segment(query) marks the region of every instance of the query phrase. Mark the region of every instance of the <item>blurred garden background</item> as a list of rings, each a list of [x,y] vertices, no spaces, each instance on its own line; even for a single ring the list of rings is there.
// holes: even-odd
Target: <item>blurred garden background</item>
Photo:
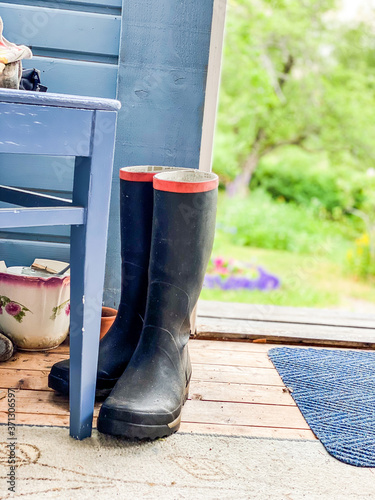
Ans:
[[[212,258],[202,295],[203,299],[280,305],[334,308],[373,312],[375,303],[375,7],[372,0],[228,0],[225,44],[213,170],[221,176],[217,232]]]

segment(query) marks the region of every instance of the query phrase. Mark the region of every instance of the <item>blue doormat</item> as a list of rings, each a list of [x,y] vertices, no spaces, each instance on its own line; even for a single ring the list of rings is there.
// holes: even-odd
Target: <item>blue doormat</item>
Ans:
[[[375,352],[328,350],[324,349],[274,348],[269,351],[269,356],[313,432],[332,456],[345,463],[361,467],[375,467]]]

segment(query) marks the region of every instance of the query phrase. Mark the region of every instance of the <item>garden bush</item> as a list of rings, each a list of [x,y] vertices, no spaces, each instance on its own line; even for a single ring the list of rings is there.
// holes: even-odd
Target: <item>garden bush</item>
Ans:
[[[366,197],[365,189],[368,182],[364,175],[353,169],[341,167],[341,168],[330,166],[323,155],[315,155],[307,154],[295,148],[289,148],[284,152],[276,156],[265,158],[259,165],[252,178],[251,189],[261,187],[275,199],[280,198],[288,202],[292,202],[307,207],[313,206],[330,218],[338,219],[349,210],[353,208],[360,208],[364,202]]]
[[[298,253],[317,253],[324,254],[331,252],[335,247],[345,250],[349,243],[350,239],[354,239],[358,234],[357,230],[345,221],[338,222],[327,220],[317,217],[312,208],[299,206],[294,203],[287,203],[281,200],[275,201],[270,194],[258,188],[252,191],[247,198],[230,198],[223,194],[220,198],[218,218],[218,230],[226,233],[233,244],[241,246],[251,246],[269,249],[285,250]]]

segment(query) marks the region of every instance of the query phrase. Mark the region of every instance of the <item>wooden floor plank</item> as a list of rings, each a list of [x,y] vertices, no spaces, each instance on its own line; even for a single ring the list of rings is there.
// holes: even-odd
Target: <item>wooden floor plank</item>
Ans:
[[[190,387],[190,395],[189,399],[195,400],[233,402],[239,402],[249,404],[269,404],[287,406],[295,406],[294,400],[284,387],[280,387],[261,385],[239,384],[234,383],[206,382],[198,380],[192,380]]]
[[[191,339],[189,342],[189,350],[191,354],[197,351],[204,350],[211,352],[214,351],[219,351],[223,352],[231,351],[235,351],[243,353],[267,353],[269,349],[276,347],[272,344],[250,342],[246,342],[238,340],[230,341],[215,340],[215,341],[210,340],[198,339]]]
[[[273,370],[265,368],[260,368],[242,367],[226,365],[215,365],[193,364],[193,368],[192,379],[195,380],[207,382],[242,383],[258,385],[278,386],[283,387],[284,385],[276,370]]]
[[[205,349],[214,350],[220,350],[224,351],[229,350],[236,350],[242,352],[267,352],[274,345],[261,343],[238,341],[235,340],[230,342],[217,340],[215,343],[210,340],[196,339],[190,339],[189,346],[190,351]],[[69,356],[69,343],[68,340],[61,345],[54,349],[45,352],[50,356],[61,355]]]
[[[204,401],[188,400],[184,407],[183,420],[191,422],[213,424],[248,425],[260,427],[266,427],[304,429],[310,430],[308,425],[297,407],[264,405],[258,404],[251,405],[247,404]]]
[[[16,410],[17,414],[20,413],[32,415],[38,414],[61,415],[69,415],[69,401],[67,396],[57,394],[53,391],[40,391],[20,390],[16,392]],[[7,409],[7,399],[0,399],[0,412],[6,413]],[[96,413],[100,407],[100,403],[95,403]],[[1,396],[2,389],[0,395]]]
[[[213,352],[205,349],[196,349],[194,343],[194,348],[189,349],[193,363],[205,364],[222,365],[241,366],[257,368],[266,368],[273,369],[273,363],[270,361],[266,352],[251,352],[231,351],[229,354],[227,351],[217,350]]]
[[[57,362],[67,358],[67,354],[62,354],[58,353],[53,355],[51,355],[49,351],[36,353],[37,352],[26,352],[18,351],[7,363],[7,369],[22,369],[42,371],[47,371],[49,372],[53,364]],[[0,370],[3,365],[4,364],[0,364]]]
[[[192,345],[190,350],[193,361],[197,363],[206,364],[218,364],[222,365],[229,364],[236,366],[244,366],[264,368],[274,368],[265,351],[255,352],[240,351],[242,350],[232,351],[229,356],[225,350],[217,349],[214,354],[209,350],[196,347],[195,343],[200,341],[191,341]],[[47,352],[33,353],[18,351],[6,365],[8,369],[22,369],[25,367],[29,370],[50,371],[53,364],[67,358],[68,354]]]
[[[193,369],[192,380],[206,382],[216,382],[261,385],[284,387],[281,379],[275,369],[262,368],[242,367],[226,365],[193,364]],[[0,369],[0,388],[21,388],[25,389],[51,391],[48,387],[47,381],[49,370],[28,370]]]
[[[276,342],[293,344],[306,343],[314,345],[341,346],[346,347],[375,349],[375,339],[374,330],[370,329],[328,326],[318,325],[304,325],[292,323],[264,322],[259,321],[213,318],[198,318],[197,325],[197,330],[194,338],[200,339],[223,340],[262,340],[268,343]]]
[[[57,347],[48,351],[49,354],[52,355],[57,355],[55,354],[61,355],[65,355],[69,356],[69,335],[67,339],[64,343]]]
[[[49,390],[47,383],[47,380],[49,371],[20,369],[10,369],[0,368],[0,386],[2,389],[13,388],[35,390]],[[2,363],[1,366],[6,365],[6,363]]]
[[[244,341],[233,339],[230,341],[225,341],[217,340],[213,342],[209,340],[200,339],[191,339],[189,343],[189,349],[191,352],[204,349],[225,351],[230,350],[235,350],[241,352],[266,352],[275,345],[270,344]],[[59,356],[69,356],[69,342],[67,341],[56,348],[46,352],[50,356],[58,355]]]
[[[294,323],[301,324],[350,327],[375,329],[375,314],[366,314],[326,309],[278,306],[258,304],[230,303],[215,301],[206,301],[200,300],[198,303],[198,316],[202,318],[219,318],[249,320],[265,322]]]
[[[68,397],[59,395],[52,391],[40,391],[20,390],[16,392],[16,413],[31,414],[69,415],[69,402]],[[7,399],[5,398],[0,399],[0,412],[6,413],[7,409]]]
[[[16,425],[27,425],[46,426],[69,427],[69,414],[61,415],[49,414],[38,414],[20,413],[16,413]],[[4,424],[7,423],[7,413],[0,412],[0,424]]]

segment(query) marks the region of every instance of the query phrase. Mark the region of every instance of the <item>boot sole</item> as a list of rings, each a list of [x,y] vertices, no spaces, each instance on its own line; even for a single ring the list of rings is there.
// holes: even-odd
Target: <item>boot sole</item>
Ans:
[[[160,425],[148,425],[129,423],[122,420],[105,418],[105,419],[99,417],[97,423],[97,430],[102,433],[122,437],[131,441],[151,441],[167,437],[178,431],[181,423],[181,415],[182,407],[188,398],[190,381],[186,387],[180,413],[178,417],[171,423]]]
[[[48,379],[48,387],[65,396],[69,396],[69,384],[66,380],[51,374],[49,374]],[[118,379],[114,379],[110,387],[102,388],[97,388],[95,392],[95,399],[102,399],[107,398],[112,390]],[[100,379],[98,382],[101,383]]]

